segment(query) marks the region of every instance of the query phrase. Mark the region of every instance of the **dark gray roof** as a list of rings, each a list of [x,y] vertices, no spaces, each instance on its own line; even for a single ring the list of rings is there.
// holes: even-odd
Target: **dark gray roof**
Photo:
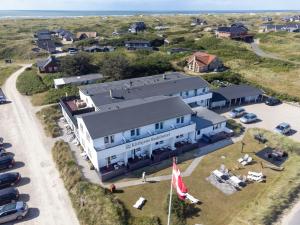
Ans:
[[[223,96],[224,100],[228,100],[246,97],[253,96],[258,96],[263,94],[263,91],[259,89],[252,86],[246,85],[247,84],[244,84],[240,85],[234,85],[218,89],[213,91],[213,95],[212,102],[223,100],[222,99]]]
[[[216,124],[221,123],[227,121],[226,117],[220,115],[214,112],[203,107],[196,107],[198,108],[193,108],[193,110],[196,114],[195,113],[192,117],[192,121],[196,123],[196,129],[199,130],[212,126]]]
[[[163,74],[154,76],[137,78],[106,83],[91,85],[80,87],[81,91],[86,95],[90,95],[96,106],[100,107],[102,105],[114,103],[122,101],[140,98],[144,98],[161,95],[168,96],[182,92],[195,89],[208,87],[209,85],[204,79],[197,77],[191,77],[181,73],[168,73],[164,75]],[[112,90],[112,99],[110,94],[110,90]]]
[[[218,27],[218,31],[221,32],[225,32],[234,34],[247,32],[248,30],[244,25],[239,23],[234,23],[236,24],[233,24],[229,27]]]
[[[99,138],[140,127],[178,117],[185,115],[192,114],[193,112],[188,105],[183,102],[180,97],[174,97],[158,96],[145,99],[134,100],[133,102],[129,101],[125,103],[125,102],[116,109],[116,105],[110,109],[107,108],[105,111],[101,111],[85,114],[81,116],[89,132],[90,136],[94,139]]]
[[[59,62],[59,60],[53,56],[48,57],[47,59],[43,59],[37,60],[37,67],[39,68],[43,68],[49,64],[49,63],[53,62],[58,64]]]
[[[47,51],[51,53],[54,52],[55,52],[56,48],[55,44],[53,40],[38,40],[37,43],[38,47]]]

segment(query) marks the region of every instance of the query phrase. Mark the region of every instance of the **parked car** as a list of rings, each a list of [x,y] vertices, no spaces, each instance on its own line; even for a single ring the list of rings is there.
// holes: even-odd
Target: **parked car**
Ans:
[[[10,187],[8,188],[7,188],[0,190],[0,205],[8,204],[9,203],[13,203],[17,202],[17,201],[19,198],[19,192],[16,188]]]
[[[246,112],[244,108],[236,108],[232,110],[229,114],[230,117],[233,118],[237,118],[243,116]]]
[[[16,220],[20,220],[24,218],[28,212],[28,207],[26,203],[21,201],[18,201],[20,202],[6,204],[0,207],[0,223],[4,223]]]
[[[273,106],[280,104],[282,102],[280,100],[274,97],[269,97],[265,102],[266,105]]]
[[[0,169],[4,169],[11,168],[13,167],[15,163],[14,156],[12,155],[8,155],[0,157]]]
[[[0,174],[0,189],[3,188],[11,186],[13,186],[21,180],[21,175],[17,172],[13,172],[9,173],[4,173]]]
[[[287,123],[283,123],[279,124],[275,129],[275,132],[285,135],[291,132],[291,126]]]
[[[241,122],[244,123],[251,123],[257,121],[258,119],[256,115],[252,113],[249,113],[245,115],[241,118],[240,119]]]

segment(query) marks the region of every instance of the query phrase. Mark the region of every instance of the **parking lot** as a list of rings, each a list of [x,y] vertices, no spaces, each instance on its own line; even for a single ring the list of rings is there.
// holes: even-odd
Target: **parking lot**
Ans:
[[[255,104],[251,105],[243,106],[247,113],[252,113],[256,114],[259,120],[256,122],[249,124],[243,124],[247,128],[252,128],[256,127],[259,128],[263,128],[272,131],[274,130],[276,126],[283,122],[290,124],[292,128],[292,132],[289,136],[296,141],[300,141],[300,107],[299,107],[285,103],[275,106],[268,106],[263,103]],[[222,114],[228,118],[229,118],[229,111]],[[237,118],[236,121],[241,122]]]
[[[54,144],[54,140],[46,137],[42,127],[35,115],[35,110],[32,106],[28,98],[20,95],[17,91],[15,85],[16,79],[20,71],[11,76],[3,88],[10,103],[0,105],[0,137],[3,137],[6,151],[13,153],[16,162],[13,168],[0,171],[1,173],[6,172],[19,172],[22,177],[21,181],[16,186],[20,193],[20,200],[26,202],[29,207],[29,211],[23,220],[11,222],[7,224],[54,225],[75,225],[79,224],[69,198],[51,156],[51,148]]]

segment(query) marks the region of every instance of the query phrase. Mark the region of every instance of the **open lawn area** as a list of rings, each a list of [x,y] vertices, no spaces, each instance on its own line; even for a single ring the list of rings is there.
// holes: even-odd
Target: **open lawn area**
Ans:
[[[276,217],[291,199],[291,193],[300,189],[300,178],[298,170],[298,166],[300,162],[300,144],[292,142],[290,139],[273,134],[269,132],[252,129],[247,132],[243,141],[245,144],[242,154],[241,151],[242,147],[241,142],[232,145],[205,156],[191,176],[183,178],[189,190],[189,193],[200,200],[203,203],[191,208],[186,216],[186,224],[203,224],[207,225],[242,224],[269,224],[277,219]],[[119,199],[123,202],[132,215],[139,217],[142,216],[158,216],[161,220],[161,224],[166,224],[166,204],[170,186],[170,181],[163,181],[165,182],[153,183],[125,188],[123,192],[116,194]],[[261,172],[267,176],[267,183],[252,183],[242,190],[228,196],[224,194],[208,182],[206,179],[214,169],[219,169],[222,163],[235,175],[246,175],[248,171]],[[256,157],[254,154],[264,148],[265,144],[260,144],[252,137],[259,132],[263,132],[265,137],[269,140],[267,146],[276,147],[286,150],[289,154],[289,159],[284,163],[285,170],[281,172],[261,167],[261,163],[262,159]],[[237,159],[247,153],[256,160],[254,164],[239,169]],[[142,210],[136,210],[132,206],[141,195],[148,200]],[[265,160],[262,165],[267,166]],[[171,173],[171,168],[169,168],[169,173]]]

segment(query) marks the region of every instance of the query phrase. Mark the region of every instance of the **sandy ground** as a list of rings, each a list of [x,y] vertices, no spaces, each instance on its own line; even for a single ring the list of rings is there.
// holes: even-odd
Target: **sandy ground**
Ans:
[[[35,115],[35,110],[32,106],[28,98],[21,96],[16,89],[15,85],[17,77],[24,69],[24,67],[15,73],[8,79],[3,88],[4,91],[11,103],[0,105],[0,134],[6,142],[7,150],[15,154],[16,166],[11,170],[20,172],[23,178],[21,182],[17,187],[21,194],[21,200],[28,202],[29,208],[29,213],[25,219],[16,223],[20,224],[41,225],[79,225],[79,224],[67,193],[59,176],[58,172],[52,159],[50,150],[53,145],[54,140],[46,137],[40,124]]]

